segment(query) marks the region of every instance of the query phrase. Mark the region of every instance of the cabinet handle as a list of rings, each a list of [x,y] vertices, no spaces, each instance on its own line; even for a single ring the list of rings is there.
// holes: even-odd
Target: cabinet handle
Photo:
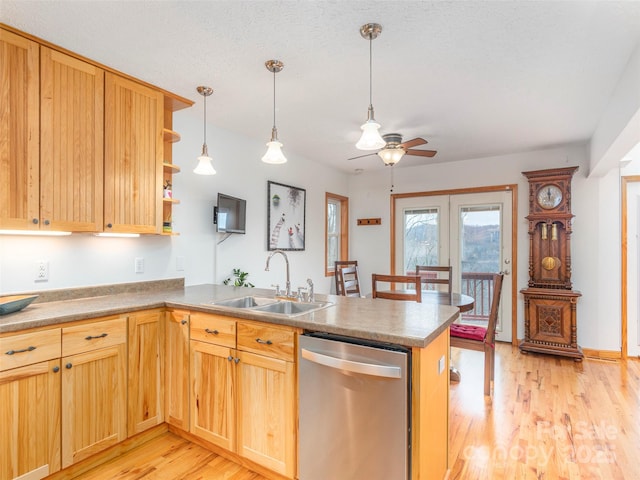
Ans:
[[[72,367],[72,363],[68,363],[64,366],[68,369],[71,369]]]
[[[234,357],[234,361],[237,365],[239,363],[240,359],[236,357],[235,359]]]
[[[59,366],[55,366],[53,369],[53,372],[56,373],[60,370]]]
[[[266,341],[259,338],[258,339],[257,337],[256,342],[260,344],[272,345],[273,342],[270,340],[266,340]]]
[[[7,355],[13,355],[17,353],[29,352],[34,350],[38,347],[33,346],[29,346],[29,347],[19,350],[11,350],[6,352]]]
[[[187,324],[187,320],[183,320],[185,319],[181,320],[181,324],[183,325]]]
[[[219,332],[216,328],[216,330],[211,330],[207,328],[205,330],[206,333],[217,335],[219,334]]]
[[[103,338],[107,336],[108,335],[107,333],[103,333],[103,334],[96,336],[89,336],[85,337],[85,340],[89,340]]]

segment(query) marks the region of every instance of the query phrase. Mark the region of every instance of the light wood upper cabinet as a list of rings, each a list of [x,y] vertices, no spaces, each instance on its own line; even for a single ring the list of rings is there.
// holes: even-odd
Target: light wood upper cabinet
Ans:
[[[39,45],[35,42],[0,28],[0,108],[0,186],[0,229],[39,230],[39,55]]]
[[[165,334],[164,313],[160,310],[137,312],[128,316],[128,323],[128,426],[128,436],[132,436],[156,425],[163,423],[164,419],[164,352]]]
[[[190,376],[189,343],[189,312],[178,310],[170,310],[166,313],[165,358],[165,381],[164,385],[165,397],[165,421],[170,424],[186,431],[190,429],[189,408],[189,380]]]
[[[43,46],[41,50],[41,94],[40,205],[41,229],[83,232],[102,232],[103,218],[103,165],[104,71],[96,66]]]
[[[164,98],[161,92],[115,74],[107,73],[105,85],[105,144],[104,231],[122,233],[162,233],[163,164],[163,132]]]
[[[127,429],[127,394],[126,371],[127,360],[126,327],[126,319],[115,319],[74,327],[63,328],[62,389],[62,467],[65,468],[126,439]]]

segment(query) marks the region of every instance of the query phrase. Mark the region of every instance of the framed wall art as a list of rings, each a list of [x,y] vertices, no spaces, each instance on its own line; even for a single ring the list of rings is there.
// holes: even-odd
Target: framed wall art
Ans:
[[[298,251],[305,250],[305,224],[306,190],[304,189],[268,181],[268,221],[267,242],[269,251],[278,249]]]

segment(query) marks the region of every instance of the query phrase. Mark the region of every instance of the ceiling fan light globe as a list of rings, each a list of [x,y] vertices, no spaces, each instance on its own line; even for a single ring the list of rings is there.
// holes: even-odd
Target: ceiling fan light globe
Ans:
[[[379,132],[380,124],[371,119],[366,122],[361,126],[362,134],[359,140],[356,144],[356,148],[360,150],[375,150],[383,148],[386,144],[385,140],[382,137]]]
[[[212,164],[212,158],[204,155],[197,157],[198,163],[196,167],[193,171],[195,174],[202,175],[215,175],[216,172]]]
[[[266,153],[262,158],[262,162],[269,164],[282,164],[288,162],[281,149],[283,144],[276,140],[272,140],[267,143],[268,148]]]
[[[398,148],[388,148],[382,150],[377,153],[383,161],[385,165],[389,165],[391,166],[397,164],[401,160],[405,153],[404,149]]]

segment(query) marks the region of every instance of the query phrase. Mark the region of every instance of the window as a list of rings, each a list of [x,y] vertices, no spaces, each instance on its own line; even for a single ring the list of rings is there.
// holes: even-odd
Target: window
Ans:
[[[326,210],[325,265],[325,275],[330,276],[334,274],[334,270],[335,260],[348,260],[348,198],[343,196],[326,192],[325,201]]]

